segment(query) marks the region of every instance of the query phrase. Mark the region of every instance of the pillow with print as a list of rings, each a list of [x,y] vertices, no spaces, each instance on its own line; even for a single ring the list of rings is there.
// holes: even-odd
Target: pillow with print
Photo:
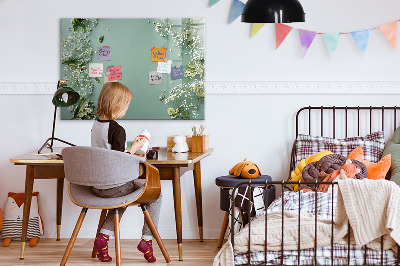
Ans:
[[[352,151],[359,146],[362,146],[364,159],[371,162],[377,162],[380,160],[385,144],[383,131],[379,131],[360,137],[353,137],[341,139],[336,139],[328,137],[313,136],[301,134],[298,135],[295,144],[295,164],[297,165],[303,159],[311,155],[321,151],[328,150],[334,153],[346,156]]]

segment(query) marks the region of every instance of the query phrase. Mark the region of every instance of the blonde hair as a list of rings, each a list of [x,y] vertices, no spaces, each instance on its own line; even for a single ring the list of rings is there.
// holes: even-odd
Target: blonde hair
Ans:
[[[113,120],[117,119],[120,112],[127,106],[128,106],[133,96],[131,91],[124,85],[120,83],[116,82],[106,82],[103,86],[99,96],[98,102],[97,109],[95,114],[99,116],[104,116],[109,119]]]

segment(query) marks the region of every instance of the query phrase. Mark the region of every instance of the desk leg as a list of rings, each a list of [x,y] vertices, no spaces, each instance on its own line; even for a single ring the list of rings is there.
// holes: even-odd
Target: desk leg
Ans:
[[[196,163],[195,162],[193,171],[194,181],[195,192],[198,222],[199,230],[200,242],[203,242],[203,225],[202,206],[202,199],[201,180],[201,174],[200,161]]]
[[[23,220],[22,224],[21,243],[21,250],[20,259],[24,259],[24,254],[26,242],[26,240],[28,228],[29,217],[31,204],[32,195],[34,180],[34,166],[28,165],[27,166],[26,172],[25,189],[24,199]]]
[[[173,189],[174,201],[175,215],[176,225],[177,237],[178,249],[179,257],[179,261],[182,261],[182,221],[181,200],[181,196],[180,175],[180,168],[178,167],[174,167],[173,169],[174,173],[173,182]]]
[[[58,178],[57,181],[57,222],[57,241],[60,241],[60,234],[61,224],[62,212],[63,194],[64,182],[64,178]]]

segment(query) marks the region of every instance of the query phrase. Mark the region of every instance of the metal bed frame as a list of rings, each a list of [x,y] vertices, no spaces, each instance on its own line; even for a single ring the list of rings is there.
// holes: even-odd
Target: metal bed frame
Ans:
[[[333,138],[336,138],[336,112],[344,112],[344,121],[341,121],[344,126],[346,139],[348,137],[349,113],[356,112],[357,118],[357,136],[360,136],[360,113],[369,112],[369,130],[372,134],[373,116],[376,112],[381,112],[381,130],[384,131],[385,127],[385,114],[388,111],[393,112],[393,130],[396,129],[397,112],[400,108],[396,107],[371,107],[373,106],[365,107],[347,107],[338,107],[334,106],[330,107],[310,107],[302,107],[296,114],[296,139],[299,134],[299,128],[300,114],[304,111],[308,111],[308,134],[311,135],[312,127],[311,122],[312,118],[311,114],[313,110],[319,111],[320,119],[320,136],[324,136],[324,110],[330,110],[332,120]],[[317,192],[318,186],[326,184],[332,185],[332,189],[338,184],[336,181],[328,182],[323,182],[317,181],[313,182],[295,181],[253,181],[251,180],[243,182],[235,186],[231,195],[235,195],[236,190],[240,187],[247,186],[263,188],[265,192],[266,198],[268,198],[268,187],[272,185],[281,186],[282,194],[287,190],[291,190],[289,185],[295,184],[300,186],[301,184],[314,185],[314,191]],[[267,234],[268,230],[267,207],[267,201],[265,201],[265,238],[264,261],[258,265],[272,265],[267,263]],[[234,200],[232,196],[231,205],[231,224],[230,241],[234,249],[234,219],[235,215]],[[333,214],[334,208],[334,193],[332,193],[332,217],[331,226],[332,230],[331,245],[331,260],[333,265],[334,261],[333,238],[333,230],[334,218]],[[284,258],[283,254],[284,248],[284,219],[282,215],[282,224],[280,258],[280,265],[284,265],[283,262]],[[315,231],[313,264],[307,265],[318,265],[316,252],[317,244],[317,215],[315,215]],[[251,239],[251,220],[250,218],[248,223],[249,231],[249,241],[247,247],[247,265],[251,265],[251,251],[250,247]],[[292,149],[290,165],[290,172],[296,167],[295,162],[296,155],[295,150],[296,140]],[[350,265],[350,226],[349,224],[347,238],[347,265]],[[299,230],[298,236],[297,265],[305,265],[300,263],[300,256],[301,252],[300,245],[301,239]],[[380,265],[384,265],[383,256],[383,235],[381,238],[381,248]],[[398,251],[395,265],[400,265],[400,246],[397,245]],[[363,265],[367,265],[367,261],[366,246],[363,246],[364,252],[364,261]],[[318,203],[317,193],[315,193],[315,213],[317,213],[317,201]],[[298,225],[300,228],[300,203],[298,212],[299,216]],[[282,197],[282,212],[284,212],[284,197]],[[253,191],[250,188],[250,198],[252,198]],[[301,202],[301,193],[299,189],[299,202]]]

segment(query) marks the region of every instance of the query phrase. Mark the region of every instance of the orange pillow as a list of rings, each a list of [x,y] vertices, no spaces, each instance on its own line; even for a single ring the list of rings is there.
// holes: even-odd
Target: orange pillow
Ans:
[[[372,179],[376,180],[385,178],[387,173],[388,172],[391,165],[391,154],[388,154],[382,158],[379,162],[375,163],[367,161],[363,159],[363,151],[361,146],[356,147],[353,151],[346,157],[350,159],[355,159],[365,164],[367,168],[368,172],[368,179]]]

